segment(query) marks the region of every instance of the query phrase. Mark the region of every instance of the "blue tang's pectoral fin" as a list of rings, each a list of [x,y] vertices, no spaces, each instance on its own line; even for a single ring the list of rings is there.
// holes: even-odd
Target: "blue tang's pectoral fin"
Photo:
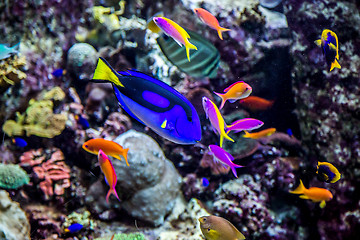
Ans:
[[[123,100],[123,96],[117,88],[115,84],[111,84],[113,85],[113,89],[116,97],[117,97],[119,104],[129,115],[144,125],[147,125],[142,121],[129,109],[125,103],[124,98]]]

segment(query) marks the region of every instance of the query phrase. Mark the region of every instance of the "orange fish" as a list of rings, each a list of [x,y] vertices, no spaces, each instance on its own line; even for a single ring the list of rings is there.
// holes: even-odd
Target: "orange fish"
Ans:
[[[299,197],[303,199],[309,199],[313,201],[314,202],[320,202],[320,207],[323,208],[326,206],[326,201],[328,201],[332,199],[333,197],[332,193],[326,189],[322,188],[315,187],[311,187],[308,189],[305,188],[301,180],[300,179],[300,183],[298,187],[294,190],[289,192],[293,194],[303,194],[299,196]]]
[[[241,107],[242,106],[248,109],[253,112],[266,110],[272,107],[274,100],[268,100],[260,97],[254,96],[250,96],[248,97],[240,100]]]
[[[109,201],[109,197],[112,193],[120,202],[120,200],[117,193],[115,188],[116,186],[117,181],[117,177],[112,164],[110,160],[106,154],[100,149],[99,148],[98,158],[99,164],[102,172],[104,173],[105,179],[110,188],[106,196],[106,200],[107,204]]]
[[[232,103],[240,99],[246,98],[251,94],[252,90],[251,86],[246,83],[242,81],[237,81],[239,82],[234,83],[225,89],[224,88],[224,93],[219,93],[213,92],[222,99],[221,106],[220,104],[219,110],[221,110],[227,100]]]
[[[120,145],[115,142],[107,140],[100,138],[95,138],[97,139],[93,139],[89,140],[82,145],[82,148],[88,152],[94,154],[98,154],[99,150],[102,149],[105,153],[106,154],[111,156],[117,159],[121,160],[121,156],[123,156],[126,162],[127,166],[129,166],[129,164],[127,158],[127,154],[129,149],[125,149]]]
[[[231,31],[231,29],[224,28],[220,26],[218,21],[211,13],[204,9],[200,8],[195,8],[194,11],[195,13],[200,19],[202,21],[207,25],[212,28],[216,30],[217,30],[218,34],[220,39],[223,40],[222,33],[222,32],[227,31]]]
[[[258,132],[250,133],[248,131],[244,131],[245,133],[245,135],[241,136],[245,138],[258,139],[260,138],[269,136],[276,132],[276,129],[274,128],[269,128]]]

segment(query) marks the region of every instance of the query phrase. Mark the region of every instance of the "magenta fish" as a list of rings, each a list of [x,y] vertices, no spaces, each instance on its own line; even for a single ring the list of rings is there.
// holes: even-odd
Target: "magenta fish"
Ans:
[[[214,160],[220,161],[221,162],[225,165],[229,166],[231,169],[233,173],[236,178],[238,177],[237,175],[236,168],[245,167],[243,166],[234,164],[232,161],[234,160],[234,157],[229,153],[220,147],[216,145],[209,145],[209,149],[210,151],[214,156]]]
[[[241,119],[234,122],[230,125],[226,127],[226,133],[228,133],[231,131],[239,132],[242,131],[249,131],[260,128],[264,124],[262,121],[252,118],[243,118],[245,119]]]

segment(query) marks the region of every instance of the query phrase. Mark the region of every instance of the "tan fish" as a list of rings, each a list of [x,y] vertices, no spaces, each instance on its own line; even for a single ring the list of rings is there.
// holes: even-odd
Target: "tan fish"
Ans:
[[[207,216],[201,217],[198,219],[200,223],[200,228],[202,232],[206,239],[207,240],[240,240],[245,239],[245,236],[231,223],[227,220],[221,217],[215,216],[211,215],[213,216]]]

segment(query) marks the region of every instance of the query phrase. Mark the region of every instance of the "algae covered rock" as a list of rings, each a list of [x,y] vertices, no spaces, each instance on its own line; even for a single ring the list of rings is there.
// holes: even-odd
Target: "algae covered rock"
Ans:
[[[95,48],[89,44],[85,43],[76,43],[69,49],[67,58],[68,66],[67,64],[67,69],[81,80],[84,79],[90,79],[90,77],[89,73],[92,74],[96,66],[98,55],[97,57],[97,52]]]
[[[30,225],[27,219],[24,211],[20,208],[18,203],[12,201],[9,196],[7,192],[3,190],[0,190],[0,239],[13,240],[25,240],[30,239]]]
[[[146,240],[145,236],[141,233],[131,233],[127,234],[123,233],[118,233],[120,234],[114,234],[112,239],[115,240]],[[97,238],[94,240],[105,240],[109,239],[109,237],[106,237],[102,238]]]
[[[117,190],[122,193],[122,201],[121,206],[132,216],[151,223],[156,226],[161,225],[164,221],[165,216],[170,213],[174,206],[176,198],[180,191],[181,178],[174,166],[169,160],[165,158],[163,151],[153,139],[145,134],[131,130],[119,136],[114,140],[125,148],[129,148],[128,159],[130,167],[116,159],[112,162],[118,178]]]
[[[0,164],[0,186],[1,188],[10,189],[15,189],[19,188],[24,185],[29,183],[30,180],[28,175],[20,166],[12,164]]]

